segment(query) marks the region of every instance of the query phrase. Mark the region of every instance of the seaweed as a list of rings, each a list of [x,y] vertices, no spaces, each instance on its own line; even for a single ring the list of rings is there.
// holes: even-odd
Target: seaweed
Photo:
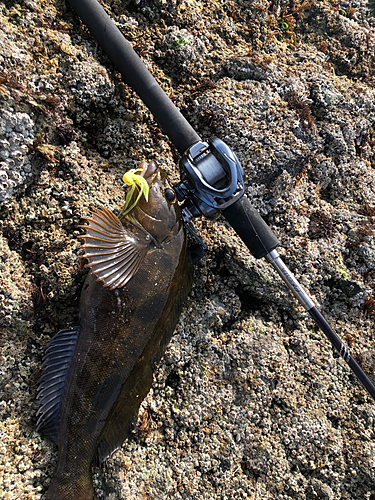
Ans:
[[[329,240],[336,232],[332,218],[322,210],[316,210],[311,214],[310,219],[310,225],[309,234],[311,239],[318,239],[323,237]]]
[[[293,91],[289,91],[287,95],[287,101],[290,107],[295,110],[297,114],[301,121],[302,126],[305,128],[312,128],[314,124],[314,118],[311,112],[309,105],[304,101],[300,97],[297,92]]]

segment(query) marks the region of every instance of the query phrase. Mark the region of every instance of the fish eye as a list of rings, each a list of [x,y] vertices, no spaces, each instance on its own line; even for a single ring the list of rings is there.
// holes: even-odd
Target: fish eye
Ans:
[[[167,201],[173,203],[176,199],[176,195],[174,190],[170,188],[166,188],[164,192],[164,195]]]

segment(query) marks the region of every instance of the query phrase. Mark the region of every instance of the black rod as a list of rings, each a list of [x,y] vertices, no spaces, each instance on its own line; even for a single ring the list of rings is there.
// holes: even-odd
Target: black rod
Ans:
[[[94,37],[120,72],[125,82],[129,84],[137,93],[181,155],[191,146],[201,140],[200,136],[196,132],[162,89],[115,24],[96,0],[68,0]]]
[[[159,85],[117,27],[96,0],[68,0],[106,53],[120,72],[124,80],[134,89],[178,150],[182,154],[186,153],[191,146],[201,141],[200,137],[183,116]],[[340,339],[333,330],[305,291],[282,261],[275,248],[279,245],[277,238],[246,198],[242,198],[223,211],[224,215],[256,258],[265,257],[275,268],[297,298],[322,330],[369,393],[375,400],[375,387],[361,368],[352,357],[347,346]],[[200,192],[196,188],[195,196],[199,198]]]

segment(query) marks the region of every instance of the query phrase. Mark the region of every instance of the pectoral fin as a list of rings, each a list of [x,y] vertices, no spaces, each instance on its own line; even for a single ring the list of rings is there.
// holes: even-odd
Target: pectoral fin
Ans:
[[[85,249],[85,253],[83,257],[88,260],[87,266],[103,284],[111,289],[123,287],[137,272],[150,246],[151,238],[144,232],[134,227],[134,231],[130,231],[124,227],[118,217],[106,208],[102,207],[94,209],[91,213],[91,217],[83,217],[89,222],[89,226],[80,226],[85,228],[87,232],[84,236],[79,236],[86,241],[81,247]]]

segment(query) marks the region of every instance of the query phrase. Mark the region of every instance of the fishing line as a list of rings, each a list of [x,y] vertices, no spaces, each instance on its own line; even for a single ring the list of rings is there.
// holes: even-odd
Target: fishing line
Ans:
[[[265,258],[276,270],[293,294],[304,307],[372,397],[375,399],[375,386],[353,358],[347,345],[343,343],[331,327],[311,298],[281,259],[276,249],[280,245],[277,238],[244,194],[243,170],[235,154],[224,142],[217,138],[211,138],[205,143],[161,88],[115,24],[96,0],[69,0],[75,10],[121,74],[125,82],[134,89],[182,156],[179,164],[181,180],[175,187],[177,198],[182,204],[183,219],[190,233],[195,236],[203,252],[205,246],[196,235],[191,220],[201,215],[214,220],[222,213],[255,258]]]

